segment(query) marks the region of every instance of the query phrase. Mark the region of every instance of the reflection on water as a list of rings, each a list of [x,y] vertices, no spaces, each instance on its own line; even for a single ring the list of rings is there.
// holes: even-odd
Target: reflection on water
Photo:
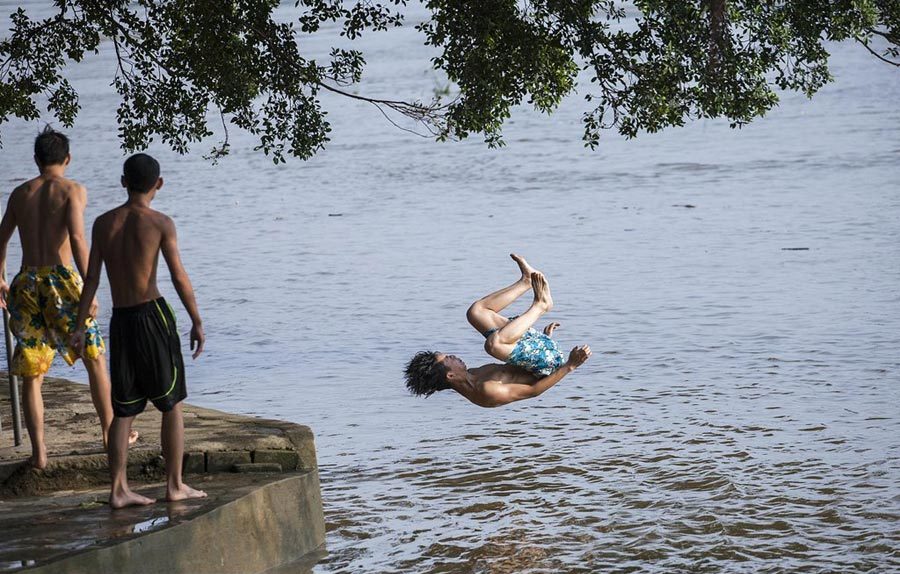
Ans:
[[[158,517],[138,523],[133,525],[132,533],[136,534],[150,531],[166,525],[169,521],[168,517]]]
[[[204,406],[302,422],[316,431],[328,528],[328,553],[315,572],[786,572],[900,571],[900,430],[898,377],[900,338],[900,189],[898,182],[900,76],[853,45],[834,47],[835,83],[812,101],[788,93],[772,116],[736,132],[711,121],[627,142],[610,135],[598,153],[584,150],[579,142],[581,101],[574,97],[552,118],[516,113],[507,132],[508,148],[492,152],[476,141],[439,145],[393,130],[370,107],[328,99],[335,131],[328,149],[309,162],[275,167],[237,135],[234,154],[214,169],[196,154],[180,158],[157,147],[167,182],[156,203],[176,218],[185,262],[196,286],[209,340],[206,355],[188,366],[190,401]],[[406,396],[400,375],[406,359],[421,348],[447,349],[474,365],[487,358],[463,314],[472,299],[516,277],[507,252],[522,251],[549,276],[562,345],[589,343],[596,352],[589,363],[538,400],[485,411],[445,392],[421,401]],[[121,199],[109,50],[75,72],[85,109],[73,134],[73,175],[90,187],[89,220]],[[414,30],[406,28],[369,38],[369,72],[359,91],[378,96],[427,97],[434,83]],[[38,125],[15,122],[5,129],[0,168],[8,185],[32,174],[30,140]],[[55,375],[84,379],[80,371],[57,366]],[[109,295],[103,290],[101,324],[108,325]],[[308,49],[324,51],[327,45],[313,38]]]

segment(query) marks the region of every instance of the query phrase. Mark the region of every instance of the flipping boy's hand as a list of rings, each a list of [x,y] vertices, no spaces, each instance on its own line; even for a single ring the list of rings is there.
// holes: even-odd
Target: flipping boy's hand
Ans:
[[[584,345],[573,348],[569,355],[568,364],[574,368],[576,368],[583,364],[591,355],[592,351],[588,345]]]
[[[202,326],[198,324],[193,324],[190,335],[190,347],[193,352],[192,358],[196,359],[202,352],[205,341],[205,335]]]
[[[0,308],[7,309],[7,301],[10,289],[9,284],[4,280],[0,280]]]

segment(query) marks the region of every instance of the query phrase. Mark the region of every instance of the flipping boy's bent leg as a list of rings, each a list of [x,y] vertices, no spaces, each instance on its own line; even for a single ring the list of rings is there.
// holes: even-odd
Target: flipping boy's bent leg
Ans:
[[[193,498],[207,497],[206,492],[194,489],[182,482],[182,467],[184,447],[184,435],[182,405],[179,401],[171,410],[164,412],[162,416],[161,443],[167,471],[167,481],[166,500],[175,501]]]
[[[530,308],[524,313],[509,322],[488,337],[485,346],[486,351],[494,357],[505,361],[512,352],[519,340],[537,321],[541,316],[552,309],[553,303],[549,287],[543,274],[539,272],[532,272],[532,286],[534,293],[534,299]]]
[[[522,257],[512,253],[510,257],[518,264],[522,274],[521,278],[514,283],[504,288],[489,294],[473,303],[467,311],[467,319],[474,328],[483,334],[489,331],[502,328],[509,320],[499,314],[500,312],[525,293],[531,289],[531,274],[535,271]]]

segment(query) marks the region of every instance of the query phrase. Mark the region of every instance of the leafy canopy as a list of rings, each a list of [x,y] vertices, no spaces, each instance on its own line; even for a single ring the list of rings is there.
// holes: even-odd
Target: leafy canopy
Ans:
[[[352,93],[345,88],[359,82],[366,62],[361,50],[333,48],[328,58],[319,61],[303,54],[303,36],[316,33],[323,24],[336,25],[347,40],[402,25],[407,0],[299,0],[287,22],[276,19],[277,0],[55,0],[54,16],[35,20],[21,7],[13,13],[10,34],[0,42],[0,126],[11,118],[39,119],[42,104],[65,126],[72,126],[80,109],[78,95],[66,77],[72,64],[99,50],[102,41],[111,42],[116,58],[111,82],[121,99],[117,114],[122,148],[140,150],[157,137],[179,153],[217,131],[221,139],[210,157],[227,154],[229,125],[252,133],[258,141],[257,148],[280,163],[288,156],[310,158],[328,141],[330,128],[319,96],[323,90],[372,103],[389,118],[410,117],[429,135],[441,140],[481,134],[490,146],[502,145],[502,127],[512,107],[526,102],[545,114],[553,111],[578,82],[587,104],[583,117],[585,144],[595,148],[604,129],[615,129],[627,137],[683,124],[690,119],[725,117],[735,128],[763,115],[778,103],[777,89],[799,91],[810,96],[831,80],[826,42],[852,40],[891,66],[900,66],[900,0],[712,0],[676,2],[637,0],[628,14],[623,3],[610,0],[425,0],[431,18],[416,26],[426,43],[438,51],[431,64],[448,77],[454,87],[426,102],[382,99]]]

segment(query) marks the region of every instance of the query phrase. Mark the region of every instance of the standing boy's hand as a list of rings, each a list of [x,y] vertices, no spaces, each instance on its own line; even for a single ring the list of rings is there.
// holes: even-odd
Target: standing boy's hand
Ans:
[[[7,309],[7,301],[9,294],[10,289],[8,283],[4,280],[0,279],[0,308]]]
[[[85,328],[75,330],[70,336],[69,344],[75,352],[77,356],[81,357],[83,353],[84,349],[85,339]]]
[[[92,319],[96,320],[99,312],[99,305],[98,301],[95,296],[92,300],[89,310],[89,315]]]
[[[193,352],[192,358],[196,359],[202,352],[205,341],[205,335],[201,324],[195,323],[192,327],[190,334],[190,348]]]

